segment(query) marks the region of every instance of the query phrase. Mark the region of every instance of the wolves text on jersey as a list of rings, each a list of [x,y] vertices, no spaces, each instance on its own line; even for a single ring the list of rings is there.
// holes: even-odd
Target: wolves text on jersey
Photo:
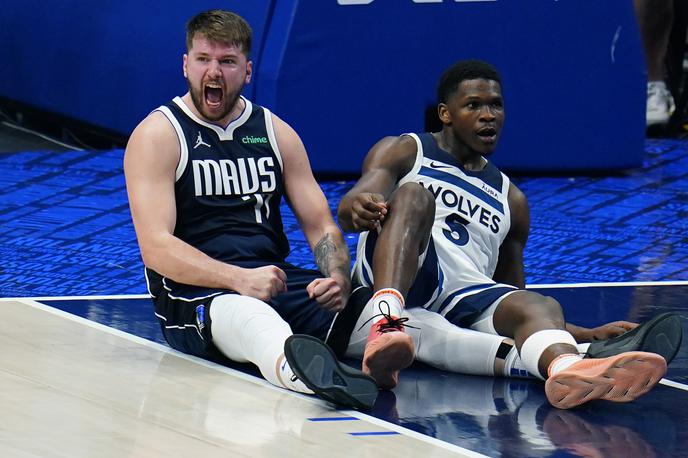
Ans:
[[[501,219],[499,215],[494,214],[492,210],[484,206],[482,202],[478,201],[472,201],[468,196],[458,193],[451,189],[432,184],[428,185],[422,182],[420,184],[430,191],[438,202],[446,207],[455,209],[458,213],[467,217],[469,221],[474,221],[488,228],[495,234],[499,233]]]

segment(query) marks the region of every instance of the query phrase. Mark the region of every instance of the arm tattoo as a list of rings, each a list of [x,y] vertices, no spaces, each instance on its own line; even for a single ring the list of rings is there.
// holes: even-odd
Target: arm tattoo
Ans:
[[[330,265],[333,254],[338,250],[330,234],[327,234],[321,238],[315,246],[313,251],[317,267],[324,275],[329,276],[331,272],[330,269]]]

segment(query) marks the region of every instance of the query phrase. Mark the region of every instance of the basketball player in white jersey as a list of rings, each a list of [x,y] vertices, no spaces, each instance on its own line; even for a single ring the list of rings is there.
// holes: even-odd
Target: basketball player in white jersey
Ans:
[[[570,408],[597,398],[627,403],[650,390],[666,372],[666,360],[655,353],[632,351],[605,358],[583,358],[576,347],[575,334],[589,331],[566,324],[560,306],[554,299],[524,289],[523,253],[529,230],[529,211],[525,195],[486,158],[495,150],[504,120],[504,108],[499,75],[491,65],[480,61],[462,61],[445,71],[438,86],[438,112],[443,128],[438,133],[410,134],[381,140],[367,153],[361,179],[341,200],[338,216],[344,230],[361,232],[353,274],[355,283],[373,288],[374,294],[359,321],[358,352],[363,354],[363,371],[370,374],[382,387],[395,387],[399,370],[412,363],[417,349],[417,359],[444,369],[453,369],[458,360],[491,365],[502,340],[497,335],[513,338],[525,371],[543,379],[549,403],[560,408]],[[473,347],[458,344],[461,327],[476,331],[471,339],[485,341]],[[408,319],[407,327],[415,326],[416,342],[403,328]],[[485,355],[488,346],[492,361]],[[362,329],[368,339],[360,337]]]
[[[373,379],[359,371],[339,363],[323,340],[335,333],[350,291],[349,252],[322,192],[312,174],[304,146],[294,129],[269,111],[241,96],[242,89],[251,79],[253,68],[250,56],[252,33],[247,22],[229,11],[215,10],[196,14],[187,25],[187,53],[183,57],[183,73],[190,91],[153,111],[135,129],[125,150],[124,169],[133,222],[146,270],[146,279],[164,337],[174,349],[211,360],[255,363],[267,381],[284,388],[317,395],[338,405],[370,409],[379,391]],[[290,249],[283,228],[279,207],[283,196],[288,200],[312,249],[319,271],[301,269],[284,261]]]

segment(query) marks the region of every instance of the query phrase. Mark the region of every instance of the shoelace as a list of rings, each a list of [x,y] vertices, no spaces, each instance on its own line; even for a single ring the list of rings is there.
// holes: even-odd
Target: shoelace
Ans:
[[[386,322],[380,322],[378,332],[383,333],[395,331],[403,331],[403,327],[405,326],[416,329],[420,328],[405,323],[410,319],[407,317],[394,318],[391,314],[391,308],[386,300],[381,300],[378,306],[380,313],[373,316],[367,320],[359,327],[359,331],[367,324],[376,318],[382,316]],[[383,302],[387,307],[387,312],[382,311]]]

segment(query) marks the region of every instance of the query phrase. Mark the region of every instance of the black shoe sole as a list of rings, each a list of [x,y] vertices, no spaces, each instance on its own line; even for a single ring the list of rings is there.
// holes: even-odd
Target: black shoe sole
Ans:
[[[606,340],[592,341],[586,353],[585,358],[602,358],[616,355],[623,352],[634,351],[639,351],[655,353],[660,355],[669,363],[673,360],[681,345],[682,339],[682,325],[680,316],[673,313],[663,313],[644,323],[632,330],[619,336]]]
[[[286,340],[284,348],[286,358],[296,376],[319,397],[338,406],[368,410],[372,408],[378,395],[378,388],[373,379],[362,372],[339,362],[332,350],[319,339],[306,335],[292,335]]]

